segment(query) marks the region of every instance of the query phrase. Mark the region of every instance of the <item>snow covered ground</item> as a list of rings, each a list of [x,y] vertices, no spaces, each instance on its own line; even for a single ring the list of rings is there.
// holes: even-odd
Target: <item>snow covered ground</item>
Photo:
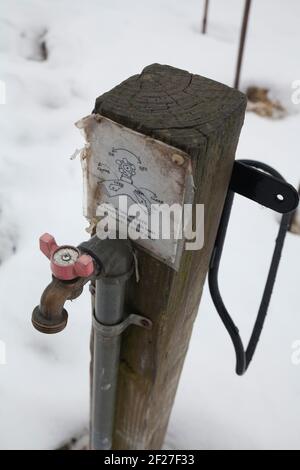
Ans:
[[[53,449],[86,427],[88,422],[89,297],[87,292],[69,307],[69,326],[63,333],[51,337],[37,333],[30,324],[31,313],[49,279],[49,265],[36,246],[38,238],[45,230],[54,234],[59,242],[77,243],[86,238],[86,223],[82,216],[82,191],[80,162],[69,158],[76,148],[82,147],[83,140],[73,123],[93,110],[94,98],[152,62],[167,63],[230,84],[233,80],[243,0],[211,0],[207,36],[199,34],[203,1],[141,0],[2,0],[0,57],[2,65],[0,79],[6,83],[6,104],[1,104],[0,205],[0,352],[5,346],[6,356],[0,356],[0,445],[2,449]],[[300,366],[292,363],[293,344],[300,339],[300,299],[299,288],[300,266],[300,237],[289,234],[266,326],[253,364],[246,376],[239,379],[234,373],[234,356],[231,344],[205,290],[167,435],[166,447],[179,449],[300,449]],[[249,85],[268,86],[289,110],[289,117],[278,121],[263,119],[251,113],[247,114],[236,157],[261,159],[274,166],[296,185],[300,181],[299,147],[300,106],[291,103],[292,82],[300,78],[299,48],[300,44],[300,4],[298,0],[253,0],[246,54],[242,77],[242,88]],[[258,306],[278,225],[272,212],[237,198],[223,261],[221,282],[225,299],[242,331],[243,337],[247,338]]]

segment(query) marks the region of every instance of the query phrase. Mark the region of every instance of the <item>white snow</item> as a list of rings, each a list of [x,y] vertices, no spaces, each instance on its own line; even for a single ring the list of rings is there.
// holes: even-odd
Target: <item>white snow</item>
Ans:
[[[30,322],[31,313],[49,279],[49,265],[38,249],[38,237],[46,231],[54,234],[60,243],[78,243],[87,237],[82,211],[82,187],[80,162],[69,158],[84,142],[73,123],[91,112],[96,97],[153,62],[167,63],[232,85],[241,17],[244,1],[240,0],[211,0],[207,36],[199,34],[203,2],[195,0],[180,2],[173,0],[87,0],[3,0],[0,16],[1,40],[0,45],[1,79],[6,85],[6,104],[0,105],[1,135],[0,178],[0,295],[1,317],[0,340],[5,343],[6,365],[0,363],[0,447],[4,449],[52,449],[81,432],[88,424],[89,298],[88,292],[68,306],[69,324],[64,332],[50,337],[36,332]],[[253,364],[244,378],[235,377],[233,348],[213,307],[206,287],[168,429],[166,447],[181,449],[300,449],[300,365],[292,361],[293,347],[300,339],[299,255],[300,238],[290,234],[287,240],[267,323]],[[291,103],[292,83],[299,79],[300,3],[296,0],[253,0],[241,86],[255,85],[269,87],[289,110],[289,117],[278,121],[263,119],[251,113],[247,114],[236,157],[261,159],[274,166],[296,185],[300,180],[299,156],[300,105]],[[278,225],[275,214],[237,197],[222,264],[221,284],[226,301],[246,340],[258,307]],[[45,39],[49,57],[44,62],[40,44]]]

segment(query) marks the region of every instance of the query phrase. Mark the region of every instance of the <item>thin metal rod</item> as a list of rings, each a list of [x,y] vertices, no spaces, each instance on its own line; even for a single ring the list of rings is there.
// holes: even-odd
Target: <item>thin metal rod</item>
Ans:
[[[234,84],[234,88],[238,89],[239,87],[240,82],[241,68],[243,60],[244,51],[248,25],[250,9],[251,5],[251,0],[245,0],[245,5],[242,25],[240,37],[239,48],[237,64]]]
[[[208,9],[209,7],[209,0],[205,0],[204,9],[202,24],[202,34],[206,34],[207,28]]]

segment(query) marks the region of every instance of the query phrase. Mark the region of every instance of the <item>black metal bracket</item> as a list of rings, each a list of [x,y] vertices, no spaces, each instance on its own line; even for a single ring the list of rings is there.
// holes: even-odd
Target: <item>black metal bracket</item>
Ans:
[[[297,208],[299,201],[299,196],[296,189],[281,178],[276,177],[259,169],[247,164],[242,161],[236,161],[234,164],[233,171],[230,183],[230,190],[256,202],[279,213],[289,213]]]
[[[287,183],[281,175],[271,167],[264,163],[251,160],[235,161],[231,180],[222,215],[209,268],[209,286],[212,298],[217,311],[232,341],[236,356],[236,373],[241,376],[246,372],[255,352],[261,333],[267,313],[275,281],[285,239],[288,230],[294,213],[299,203],[299,196],[297,190]],[[283,214],[265,287],[259,310],[256,319],[248,345],[245,349],[238,330],[225,306],[219,289],[218,276],[220,263],[235,192],[279,213]]]

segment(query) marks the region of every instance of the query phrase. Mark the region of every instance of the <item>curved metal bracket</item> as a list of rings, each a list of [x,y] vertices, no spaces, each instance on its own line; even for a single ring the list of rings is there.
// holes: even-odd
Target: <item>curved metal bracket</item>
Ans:
[[[121,322],[117,324],[113,325],[105,325],[101,323],[96,319],[95,315],[93,315],[93,326],[96,332],[102,336],[108,338],[112,338],[112,337],[121,335],[130,325],[134,325],[150,330],[152,327],[152,321],[145,317],[135,314],[130,314]]]
[[[262,331],[271,297],[285,239],[293,214],[299,203],[299,195],[295,188],[288,184],[278,172],[264,163],[251,160],[243,160],[235,162],[231,181],[226,199],[210,264],[208,279],[211,296],[217,311],[223,323],[231,338],[236,354],[236,373],[241,376],[245,373],[253,357]],[[245,349],[237,327],[233,321],[224,303],[220,292],[218,278],[219,268],[232,207],[235,192],[278,212],[283,214],[264,291],[259,309],[247,348]]]
[[[299,195],[296,189],[284,180],[279,173],[272,169],[272,174],[269,173],[271,167],[252,160],[250,165],[246,160],[242,161],[235,161],[231,178],[229,189],[235,193],[239,194],[277,212],[282,214],[291,212],[297,208],[299,201]]]

